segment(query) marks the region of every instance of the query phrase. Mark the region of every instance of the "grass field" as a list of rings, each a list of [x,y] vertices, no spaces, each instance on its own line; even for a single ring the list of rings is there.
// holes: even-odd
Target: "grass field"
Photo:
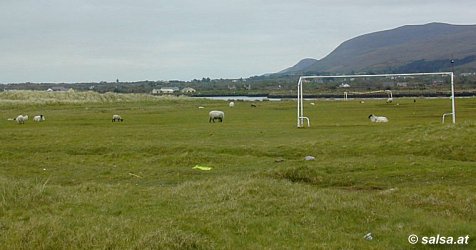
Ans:
[[[386,104],[384,100],[348,101],[315,101],[315,106],[305,103],[306,113],[311,119],[311,128],[296,129],[296,101],[260,102],[252,109],[249,102],[237,102],[235,108],[229,108],[226,102],[179,98],[154,98],[137,96],[70,93],[61,98],[49,95],[40,96],[30,93],[0,94],[0,249],[402,249],[426,247],[420,244],[410,245],[407,239],[410,234],[421,236],[469,236],[469,245],[452,247],[456,249],[475,249],[476,230],[476,98],[457,99],[457,124],[441,124],[441,114],[451,111],[449,99],[397,99],[393,104]],[[224,123],[208,123],[208,111],[216,109],[225,111]],[[389,124],[371,124],[367,118],[370,113],[388,116]],[[6,119],[27,113],[31,119],[22,126]],[[40,113],[45,115],[46,121],[36,124],[31,118]],[[111,123],[111,117],[117,113],[124,118],[124,123]],[[192,169],[196,165],[212,167],[210,171]],[[306,155],[316,156],[316,161],[304,161]],[[372,233],[373,240],[363,239],[366,233]]]

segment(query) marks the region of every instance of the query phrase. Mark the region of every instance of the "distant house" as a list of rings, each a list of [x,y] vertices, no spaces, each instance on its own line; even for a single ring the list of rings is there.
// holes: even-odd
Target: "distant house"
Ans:
[[[66,92],[71,90],[70,88],[60,87],[50,87],[52,88],[48,88],[47,91],[48,92]]]
[[[175,92],[179,91],[179,88],[175,87],[163,87],[159,89],[153,89],[151,93],[154,94],[160,94],[162,93],[167,94],[171,94]]]
[[[170,94],[175,92],[175,90],[171,88],[161,88],[160,91],[160,93]]]
[[[346,83],[342,83],[338,86],[341,88],[350,88],[350,85]]]
[[[180,91],[183,93],[194,93],[197,91],[195,89],[188,87],[184,88]]]

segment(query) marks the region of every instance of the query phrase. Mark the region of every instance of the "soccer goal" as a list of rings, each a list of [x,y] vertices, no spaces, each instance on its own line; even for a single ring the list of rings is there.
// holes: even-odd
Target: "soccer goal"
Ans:
[[[307,127],[310,127],[310,119],[304,115],[304,107],[303,86],[307,81],[314,80],[334,79],[347,78],[373,78],[377,77],[386,78],[411,77],[422,76],[449,76],[451,85],[451,106],[452,110],[451,113],[444,113],[442,116],[442,120],[443,124],[446,116],[451,115],[453,124],[456,123],[455,97],[454,92],[454,77],[453,72],[436,72],[434,73],[416,73],[394,74],[387,74],[365,75],[348,75],[326,76],[301,76],[298,81],[297,88],[297,127],[300,128],[304,126],[304,121],[308,122],[307,123]]]

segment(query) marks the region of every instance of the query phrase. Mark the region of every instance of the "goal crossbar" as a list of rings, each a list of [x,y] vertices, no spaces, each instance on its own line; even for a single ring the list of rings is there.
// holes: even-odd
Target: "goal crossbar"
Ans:
[[[432,73],[415,73],[393,74],[386,74],[364,75],[346,75],[324,76],[301,76],[298,81],[297,88],[298,86],[297,95],[297,127],[299,128],[304,126],[304,120],[308,121],[307,122],[309,128],[310,122],[308,117],[304,116],[303,93],[303,85],[306,80],[314,79],[337,78],[361,78],[376,77],[411,76],[428,76],[433,75],[450,76],[451,82],[451,99],[452,113],[445,113],[443,117],[444,122],[444,116],[448,115],[452,115],[452,121],[454,125],[456,122],[455,98],[454,91],[454,76],[453,72],[434,72]]]

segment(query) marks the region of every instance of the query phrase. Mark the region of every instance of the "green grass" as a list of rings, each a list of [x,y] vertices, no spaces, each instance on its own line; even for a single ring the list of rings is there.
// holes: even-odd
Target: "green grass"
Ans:
[[[305,102],[305,112],[311,119],[311,128],[296,129],[296,107],[294,101],[260,102],[253,109],[248,102],[237,102],[235,108],[229,108],[226,102],[179,98],[153,98],[137,95],[102,95],[77,93],[57,99],[29,92],[0,98],[0,249],[406,249],[414,247],[406,239],[411,234],[423,235],[470,236],[470,243],[466,248],[473,248],[476,229],[476,99],[457,99],[457,124],[441,124],[441,114],[451,111],[448,99],[398,99],[394,104],[386,104],[381,100],[367,100],[362,104],[357,101],[316,101],[315,107]],[[40,124],[30,120],[22,126],[6,119],[22,114],[36,115],[45,114],[46,120]],[[208,123],[208,110],[225,110],[225,123]],[[371,124],[367,118],[370,113],[388,116],[389,124]],[[111,123],[111,117],[117,113],[124,118],[124,123]],[[192,169],[196,164],[213,167],[210,172]],[[362,238],[370,231],[375,239],[369,241]],[[306,155],[316,156],[316,161],[304,161]]]

